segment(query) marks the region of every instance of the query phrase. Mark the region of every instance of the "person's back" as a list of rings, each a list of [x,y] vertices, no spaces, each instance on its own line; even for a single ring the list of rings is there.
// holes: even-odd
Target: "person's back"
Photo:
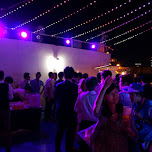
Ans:
[[[63,72],[59,72],[58,75],[59,79],[55,82],[55,89],[57,85],[57,84],[61,82],[63,82],[63,78],[64,74]]]
[[[2,110],[7,109],[9,109],[9,98],[8,97],[9,85],[5,83],[0,83],[0,109],[4,109]]]
[[[0,71],[0,124],[1,122],[0,127],[0,131],[3,135],[4,133],[5,145],[6,151],[10,152],[8,151],[10,151],[11,142],[10,144],[10,135],[9,137],[10,131],[10,113],[9,100],[12,100],[13,98],[13,94],[10,84],[4,83],[3,78],[4,80],[4,72],[2,71]]]
[[[55,140],[55,146],[56,152],[61,152],[60,145],[61,147],[61,142],[64,131],[66,130],[66,139],[65,146],[66,152],[72,152],[72,148],[73,148],[75,132],[76,122],[76,114],[74,111],[74,107],[78,94],[78,85],[77,85],[72,82],[72,78],[74,75],[74,69],[71,67],[66,67],[64,70],[65,79],[67,80],[57,84],[57,86],[55,90],[56,108],[56,118],[58,123],[58,127],[57,134]]]
[[[152,100],[152,86],[150,84],[150,79],[151,79],[150,75],[146,74],[143,74],[141,77],[141,82],[144,88],[144,94],[145,98],[150,99]]]
[[[119,86],[119,91],[120,89],[119,95],[119,99],[120,103],[124,106],[128,106],[132,107],[133,105],[130,99],[130,98],[129,94],[125,92],[124,87],[127,86],[129,86],[132,82],[133,84],[133,76],[131,74],[127,74],[125,75],[120,75]]]
[[[94,115],[93,110],[94,103],[97,97],[97,93],[94,90],[98,83],[97,78],[95,77],[90,77],[86,79],[86,86],[88,91],[83,93],[78,96],[77,101],[75,105],[74,109],[77,113],[78,115],[78,119],[81,119],[83,121],[92,121],[92,123],[97,121],[97,119]]]
[[[74,107],[78,94],[78,86],[70,81],[69,81],[66,80],[62,82],[57,85],[55,93],[56,100],[57,112],[56,117],[57,115],[57,119],[63,118],[68,119],[69,117],[73,117],[74,111]]]
[[[140,119],[136,118],[135,117],[137,128],[139,131],[139,139],[143,141],[149,141],[151,138],[151,142],[152,141],[151,137],[152,139],[152,100],[146,99],[145,99],[143,107],[141,108],[139,112],[140,112],[141,116],[144,118],[145,122],[143,121],[142,123],[142,121],[138,123],[138,120]],[[147,119],[148,120],[151,122],[151,125],[147,123],[145,123]],[[137,109],[139,105],[136,105],[137,106],[133,108]]]

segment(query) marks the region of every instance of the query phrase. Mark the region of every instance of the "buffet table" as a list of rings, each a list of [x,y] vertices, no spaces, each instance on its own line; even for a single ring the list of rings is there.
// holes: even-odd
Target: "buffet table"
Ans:
[[[20,109],[11,109],[11,131],[14,131],[22,129],[33,130],[34,130],[38,129],[40,125],[40,121],[42,108],[41,106],[37,107],[28,107]]]

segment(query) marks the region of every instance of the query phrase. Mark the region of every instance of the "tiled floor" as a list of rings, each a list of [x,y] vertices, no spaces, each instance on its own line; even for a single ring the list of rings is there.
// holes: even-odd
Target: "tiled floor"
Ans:
[[[21,133],[12,137],[13,141],[11,150],[13,151],[11,152],[55,152],[54,142],[56,134],[57,128],[57,124],[54,122],[47,122],[43,120],[41,120],[40,129],[40,131],[24,133]],[[61,147],[62,152],[65,152],[64,145],[64,138]],[[0,152],[5,152],[5,149],[2,147],[0,147]],[[64,137],[65,139],[65,136]]]

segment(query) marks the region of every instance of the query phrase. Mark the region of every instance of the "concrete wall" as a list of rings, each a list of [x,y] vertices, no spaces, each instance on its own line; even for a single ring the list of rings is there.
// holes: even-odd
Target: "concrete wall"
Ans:
[[[96,75],[98,71],[94,69],[95,67],[109,64],[110,58],[111,58],[110,54],[103,53],[95,51],[79,49],[70,47],[58,46],[47,44],[33,42],[20,40],[6,39],[0,39],[0,69],[3,69],[5,73],[5,76],[12,76],[14,80],[14,86],[18,82],[23,79],[23,73],[28,71],[31,75],[31,79],[35,79],[35,73],[39,71],[43,74],[41,78],[44,83],[48,77],[47,75],[49,71],[58,72],[63,71],[63,69],[67,66],[71,66],[76,70],[74,71],[79,71],[83,73],[87,72],[90,76],[92,75]]]

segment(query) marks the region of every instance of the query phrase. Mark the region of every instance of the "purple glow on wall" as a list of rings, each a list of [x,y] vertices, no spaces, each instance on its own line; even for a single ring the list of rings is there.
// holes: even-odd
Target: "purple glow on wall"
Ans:
[[[68,39],[65,41],[68,46],[71,42],[70,39]]]
[[[7,32],[5,28],[5,25],[2,23],[0,23],[0,37],[3,37]]]
[[[21,31],[21,37],[23,38],[27,38],[28,34],[27,33],[23,31],[22,33]]]
[[[93,43],[91,46],[92,49],[95,49],[96,47],[95,43],[94,45]]]

